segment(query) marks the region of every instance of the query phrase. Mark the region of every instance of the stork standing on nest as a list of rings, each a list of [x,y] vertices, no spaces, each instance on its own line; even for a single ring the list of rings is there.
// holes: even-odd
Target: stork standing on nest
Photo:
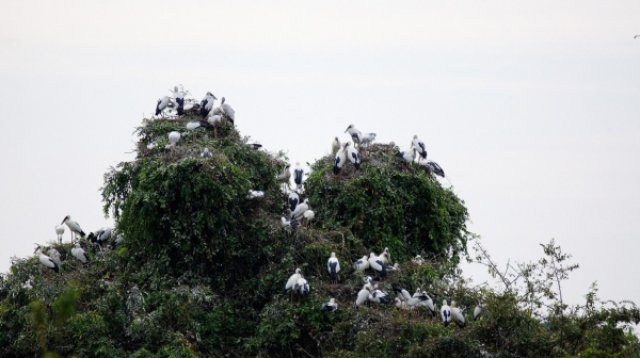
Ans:
[[[291,165],[287,163],[283,169],[283,170],[277,177],[278,182],[279,182],[284,186],[283,190],[285,190],[290,187],[290,180],[291,174],[289,169]]]

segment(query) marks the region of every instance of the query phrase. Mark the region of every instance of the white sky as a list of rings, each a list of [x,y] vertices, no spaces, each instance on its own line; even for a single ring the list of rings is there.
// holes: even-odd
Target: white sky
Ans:
[[[54,227],[69,213],[89,232],[110,222],[102,216],[99,189],[107,167],[132,158],[133,130],[173,84],[182,83],[199,98],[208,90],[235,106],[238,128],[272,150],[285,149],[293,161],[310,161],[328,152],[331,140],[353,122],[360,130],[377,132],[380,141],[394,141],[405,148],[415,133],[426,142],[430,155],[441,164],[471,213],[471,229],[483,236],[483,243],[498,261],[536,259],[542,254],[538,244],[553,238],[582,265],[566,286],[568,299],[577,304],[592,281],[599,281],[602,298],[640,300],[635,259],[640,247],[637,223],[640,218],[640,116],[640,39],[632,40],[640,30],[640,1],[327,1],[318,2],[286,1],[134,1],[3,1],[0,17],[0,104],[3,109],[2,172],[0,184],[0,271],[7,271],[11,255],[26,256],[33,252],[34,243],[55,239]],[[483,281],[484,267],[465,267],[466,272]]]

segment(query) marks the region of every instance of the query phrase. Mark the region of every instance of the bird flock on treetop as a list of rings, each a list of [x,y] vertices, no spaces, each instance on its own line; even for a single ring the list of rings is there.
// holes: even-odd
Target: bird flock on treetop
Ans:
[[[175,119],[185,115],[201,119],[187,122],[185,128],[194,134],[197,129],[213,129],[214,138],[218,136],[217,127],[224,120],[235,126],[235,111],[222,96],[219,106],[215,106],[216,96],[209,91],[199,103],[181,84],[170,89],[170,95],[159,98],[156,103],[155,119]],[[372,251],[351,263],[350,273],[364,275],[369,273],[377,277],[365,276],[363,287],[355,294],[354,307],[372,304],[386,306],[392,303],[392,297],[381,285],[389,272],[401,270],[398,263],[391,265],[391,253],[386,247],[379,255]],[[286,229],[296,230],[300,226],[308,225],[316,218],[307,197],[303,199],[305,177],[309,175],[298,161],[293,168],[287,162],[276,178],[286,199],[286,216],[281,216],[281,225]],[[104,227],[87,235],[76,221],[68,215],[55,228],[58,242],[62,243],[65,227],[69,229],[72,244],[71,255],[85,266],[91,260],[80,244],[95,244],[101,251],[105,248],[115,249],[125,238],[114,228]],[[344,132],[350,136],[351,141],[342,141],[336,136],[332,142],[332,153],[334,157],[333,174],[339,178],[344,167],[350,162],[355,169],[353,175],[358,175],[362,165],[362,157],[376,139],[376,133],[363,133],[351,123]],[[412,296],[406,289],[393,284],[392,290],[395,294],[395,307],[402,310],[413,311],[423,308],[433,314],[437,313],[432,297],[419,287]],[[444,178],[444,171],[436,162],[427,160],[428,155],[425,143],[415,134],[407,150],[401,151],[396,155],[409,165],[415,164],[423,167],[430,173]],[[300,300],[309,294],[311,287],[300,268],[296,268],[285,284],[284,292],[291,295],[291,299]],[[52,246],[45,247],[36,244],[35,254],[41,265],[48,269],[59,272],[63,256]],[[440,316],[445,326],[454,321],[462,327],[465,323],[464,308],[458,308],[453,300],[450,305],[444,299],[440,308]],[[331,285],[338,285],[340,280],[341,264],[333,251],[327,261],[326,269]],[[168,150],[174,150],[182,138],[179,131],[171,131],[168,135]],[[336,312],[339,306],[334,296],[320,307],[321,312]],[[266,192],[259,190],[250,190],[245,197],[249,200],[258,200],[264,198]],[[205,160],[214,155],[208,148],[203,148],[199,157]],[[481,314],[483,305],[479,304],[473,309],[473,318],[477,319]],[[419,254],[411,262],[415,265],[422,265],[425,261]],[[147,148],[155,148],[156,143],[150,143]],[[255,150],[262,145],[252,144]]]

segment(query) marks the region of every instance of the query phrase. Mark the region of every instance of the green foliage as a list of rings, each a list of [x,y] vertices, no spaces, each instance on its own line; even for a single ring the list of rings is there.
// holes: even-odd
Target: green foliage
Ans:
[[[479,260],[504,282],[504,291],[471,287],[459,275],[458,264],[472,235],[466,231],[467,212],[462,201],[419,165],[407,165],[397,157],[397,147],[375,143],[365,151],[361,170],[357,174],[349,164],[339,176],[332,173],[333,157],[323,158],[312,165],[313,171],[305,185],[305,193],[317,215],[314,222],[294,230],[282,227],[279,218],[285,214],[285,198],[275,178],[283,166],[282,159],[252,148],[230,123],[223,122],[214,129],[198,130],[194,138],[183,128],[192,117],[176,120],[146,120],[137,132],[140,138],[136,161],[121,163],[106,173],[103,189],[104,212],[113,216],[124,241],[115,251],[82,242],[92,262],[84,266],[70,257],[71,244],[51,244],[65,256],[60,274],[44,270],[35,258],[14,259],[9,274],[0,276],[0,356],[101,357],[284,357],[436,357],[517,356],[634,357],[640,355],[640,343],[629,326],[640,321],[640,311],[631,303],[607,303],[599,301],[595,285],[587,295],[585,306],[570,307],[561,298],[562,283],[576,267],[554,242],[543,246],[543,259],[503,273],[483,250]],[[387,246],[399,268],[377,284],[389,292],[392,285],[428,291],[438,304],[444,299],[457,301],[469,321],[464,327],[442,325],[438,314],[421,308],[409,313],[391,306],[354,307],[355,293],[362,287],[364,275],[350,272],[349,263],[372,251],[379,252]],[[299,266],[312,287],[309,297],[301,298],[283,294],[285,280]],[[335,251],[342,264],[338,285],[329,282],[325,260]],[[340,304],[337,312],[325,314],[318,308],[332,296]],[[176,147],[167,149],[169,131],[180,131],[183,137]],[[484,310],[479,321],[470,320],[471,310],[481,302]],[[265,198],[247,199],[248,190],[265,190]],[[418,253],[427,259],[421,266],[410,261]],[[199,152],[207,146],[214,156],[201,159]]]

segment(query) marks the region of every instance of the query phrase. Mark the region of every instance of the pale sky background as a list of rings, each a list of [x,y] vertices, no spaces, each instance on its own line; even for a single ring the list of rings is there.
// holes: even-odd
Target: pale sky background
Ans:
[[[106,225],[99,190],[107,167],[133,158],[134,130],[171,86],[182,82],[198,99],[207,91],[226,98],[236,110],[238,129],[274,151],[285,149],[293,161],[311,161],[329,152],[331,140],[352,123],[365,132],[376,131],[380,142],[394,141],[406,148],[415,133],[426,142],[430,156],[441,164],[470,211],[471,227],[498,262],[534,260],[542,255],[538,244],[553,238],[582,265],[565,287],[568,300],[578,304],[592,281],[599,281],[602,298],[640,300],[636,261],[639,249],[640,189],[640,41],[632,38],[640,32],[640,1],[268,1],[3,1],[0,16],[0,100],[2,124],[0,194],[0,271],[7,271],[11,257],[32,255],[35,243],[55,239],[54,227],[69,213],[87,232]],[[484,267],[465,267],[465,273],[484,281]]]

